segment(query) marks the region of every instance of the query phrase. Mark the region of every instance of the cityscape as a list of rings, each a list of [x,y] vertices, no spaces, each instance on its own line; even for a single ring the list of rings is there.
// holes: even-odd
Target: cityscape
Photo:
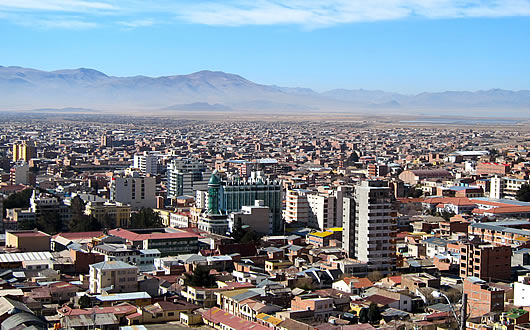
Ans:
[[[530,42],[530,4],[528,0],[359,1],[237,0],[157,1],[111,0],[0,0],[0,135],[0,330],[162,330],[166,329],[271,330],[530,330]]]

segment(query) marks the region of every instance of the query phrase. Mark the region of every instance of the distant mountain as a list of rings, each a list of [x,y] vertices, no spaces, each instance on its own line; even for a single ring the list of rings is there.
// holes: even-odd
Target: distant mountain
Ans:
[[[72,70],[42,71],[28,68],[0,66],[0,110],[25,110],[44,107],[58,110],[65,108],[99,109],[111,112],[116,112],[133,109],[141,110],[146,109],[162,111],[180,110],[201,111],[223,111],[234,110],[257,111],[299,111],[379,113],[389,110],[393,112],[434,114],[441,110],[445,113],[459,114],[465,110],[465,114],[495,114],[502,110],[502,115],[509,114],[530,116],[530,90],[514,91],[496,89],[472,92],[460,91],[448,91],[436,93],[421,93],[414,96],[375,90],[357,90],[337,89],[320,93],[308,88],[295,88],[256,84],[238,75],[215,71],[200,71],[192,74],[155,77],[138,76],[128,77],[113,77],[92,69],[82,68]]]
[[[185,104],[178,104],[163,108],[160,110],[185,110],[206,111],[206,110],[213,111],[226,111],[231,110],[231,108],[227,106],[220,104],[211,104],[204,102],[195,102],[197,103]]]

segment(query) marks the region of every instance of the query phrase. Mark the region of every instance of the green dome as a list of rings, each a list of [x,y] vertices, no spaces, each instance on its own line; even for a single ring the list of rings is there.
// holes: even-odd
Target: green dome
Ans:
[[[212,174],[208,183],[210,185],[219,185],[220,183],[219,177],[215,174],[217,174],[217,170],[215,170]]]

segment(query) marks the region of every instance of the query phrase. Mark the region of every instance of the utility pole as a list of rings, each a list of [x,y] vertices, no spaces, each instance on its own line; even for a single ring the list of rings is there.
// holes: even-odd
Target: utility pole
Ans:
[[[460,318],[460,328],[461,330],[465,330],[466,328],[466,323],[467,305],[467,293],[464,293],[462,296],[462,302]]]

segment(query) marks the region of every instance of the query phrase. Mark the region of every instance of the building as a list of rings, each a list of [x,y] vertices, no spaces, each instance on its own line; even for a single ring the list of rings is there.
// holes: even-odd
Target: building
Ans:
[[[487,313],[494,312],[502,312],[504,309],[504,290],[491,286],[485,281],[475,277],[467,277],[463,282],[463,291],[468,297],[468,310],[471,318],[481,316]]]
[[[383,177],[387,175],[389,171],[388,167],[386,164],[382,164],[378,163],[379,164],[369,164],[367,167],[368,171],[368,175],[371,177]]]
[[[13,162],[16,162],[20,160],[27,162],[31,159],[36,157],[36,152],[35,143],[31,143],[25,141],[21,143],[17,143],[13,144],[12,154],[13,156]]]
[[[217,174],[217,170],[212,174],[208,184],[208,209],[200,217],[197,225],[199,229],[211,233],[221,235],[226,235],[229,229],[228,217],[227,214],[222,212],[220,202],[220,195],[221,183]]]
[[[511,277],[511,247],[502,245],[500,246],[489,244],[463,243],[465,244],[460,244],[460,277],[464,278],[472,276],[478,278],[486,280],[509,280]]]
[[[333,298],[321,298],[314,295],[305,297],[303,296],[295,296],[291,302],[291,311],[314,311],[314,318],[317,320],[326,320],[334,314]]]
[[[194,253],[198,253],[198,236],[189,232],[181,231],[166,232],[164,229],[154,230],[128,230],[119,228],[108,231],[110,235],[123,238],[129,244],[135,246],[136,248],[146,250],[155,249],[159,250],[162,256]]]
[[[156,208],[156,178],[154,177],[141,175],[137,172],[130,172],[129,175],[114,175],[110,184],[110,200],[130,205],[132,209],[151,208]]]
[[[10,231],[6,232],[6,247],[10,248],[14,248],[21,251],[26,252],[33,252],[50,251],[50,246],[51,236],[43,232],[35,230],[22,230],[18,231]]]
[[[273,223],[272,214],[270,211],[269,207],[265,206],[263,201],[259,200],[255,200],[255,205],[251,206],[243,206],[240,212],[231,212],[228,219],[229,231],[232,232],[235,225],[239,223],[243,226],[247,226],[258,233],[263,234],[273,234],[273,229],[272,227]]]
[[[69,222],[71,217],[70,208],[69,206],[64,204],[59,198],[51,194],[39,192],[36,191],[38,190],[34,190],[30,199],[30,211],[34,213],[37,221],[42,217],[49,216],[59,217],[65,227]]]
[[[530,240],[530,222],[527,220],[509,220],[505,221],[501,221],[477,223],[472,223],[468,228],[469,235],[485,242],[491,243],[495,245],[507,245],[513,248],[516,248],[527,244]]]
[[[189,159],[174,159],[167,165],[167,174],[168,196],[170,198],[175,198],[179,196],[186,195],[194,196],[197,190],[206,190],[211,173],[203,162]]]
[[[35,174],[31,169],[28,163],[18,161],[10,170],[10,185],[29,185],[34,186],[36,183],[36,178]]]
[[[103,147],[113,147],[113,136],[111,132],[107,132],[103,134],[100,139],[100,146]]]
[[[135,154],[133,160],[133,167],[140,170],[143,174],[149,174],[154,176],[160,173],[160,168],[158,160],[158,154],[151,153],[147,152],[142,153],[144,154]]]
[[[335,196],[326,194],[310,194],[306,196],[309,209],[309,215],[308,220],[309,226],[323,230],[327,228],[331,228],[341,226],[336,217],[336,200]]]
[[[504,175],[510,172],[511,169],[509,164],[487,163],[479,163],[477,166],[476,170],[476,174],[480,176],[483,175]]]
[[[112,293],[137,292],[138,287],[138,282],[137,277],[138,269],[137,267],[121,261],[103,261],[89,266],[89,290],[92,294],[105,292]]]
[[[283,212],[283,217],[285,222],[290,223],[296,223],[302,226],[307,226],[309,222],[309,210],[308,199],[307,195],[313,193],[309,190],[301,189],[286,190],[286,196],[285,209]]]
[[[349,257],[367,263],[370,270],[378,270],[384,272],[388,272],[395,267],[395,255],[394,238],[396,230],[395,220],[396,216],[392,201],[393,192],[386,181],[364,181],[354,187],[354,190],[350,196],[343,199],[343,241],[342,245]]]
[[[519,276],[518,282],[514,282],[513,292],[514,290],[514,299],[513,303],[515,306],[526,307],[530,306],[530,276]]]
[[[521,187],[525,184],[529,184],[530,180],[527,180],[509,177],[502,177],[496,176],[491,178],[490,183],[490,198],[497,199],[504,199],[502,198],[511,199],[516,199],[517,193]]]
[[[123,244],[100,244],[94,247],[92,251],[99,254],[104,255],[106,261],[120,261],[125,262],[129,264],[140,266],[140,267],[145,266],[154,265],[154,259],[160,258],[161,254],[158,250],[154,249],[147,250],[139,249],[129,245]]]
[[[241,211],[242,207],[255,205],[255,200],[262,200],[265,206],[269,207],[272,217],[272,227],[274,233],[283,231],[282,218],[282,189],[280,181],[267,179],[262,176],[261,172],[252,172],[250,178],[243,180],[233,179],[227,182],[223,182],[220,187],[219,199],[220,203],[220,209],[227,214]]]
[[[100,223],[104,223],[108,220],[115,222],[115,227],[128,227],[131,214],[131,207],[122,203],[118,202],[110,202],[90,201],[85,204],[85,214],[92,216],[97,219]]]
[[[410,185],[415,185],[426,179],[442,179],[440,180],[448,179],[452,177],[450,172],[446,170],[442,169],[424,169],[420,170],[406,170],[399,174],[399,179]]]

